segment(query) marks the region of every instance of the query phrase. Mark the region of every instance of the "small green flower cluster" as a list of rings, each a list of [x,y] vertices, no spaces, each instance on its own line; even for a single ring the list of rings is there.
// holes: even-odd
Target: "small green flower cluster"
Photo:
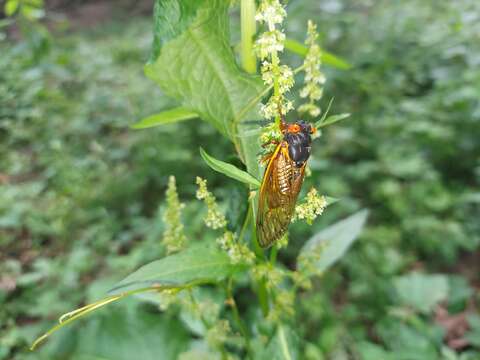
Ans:
[[[294,289],[288,286],[286,280],[291,276],[291,272],[288,270],[283,270],[268,262],[255,265],[251,270],[251,276],[258,282],[264,282],[266,288],[273,296],[271,299],[270,310],[266,319],[271,322],[275,323],[285,318],[291,317],[294,313],[294,304],[295,294]]]
[[[177,296],[178,303],[186,314],[193,319],[200,321],[203,326],[202,332],[204,331],[205,340],[211,349],[221,350],[226,342],[231,338],[232,334],[231,328],[228,320],[219,318],[221,309],[220,305],[208,297],[204,296],[201,296],[201,292],[195,291],[195,289],[188,289]],[[187,355],[192,355],[192,358],[197,358],[190,351],[182,354],[183,358],[191,358]]]
[[[253,264],[255,261],[255,256],[253,252],[244,244],[237,241],[233,232],[226,230],[222,236],[216,240],[217,242],[223,250],[225,250],[233,263],[240,263]]]
[[[273,141],[279,143],[283,138],[283,136],[281,132],[278,127],[275,123],[271,123],[263,127],[262,135],[261,133],[260,138],[260,140],[262,144],[266,144]]]
[[[226,228],[227,224],[226,218],[220,210],[215,197],[212,193],[208,191],[207,185],[207,181],[199,177],[198,176],[196,182],[198,185],[198,189],[196,195],[197,199],[204,200],[207,206],[207,214],[204,220],[207,226],[213,229],[217,229],[224,228],[224,234],[216,240],[222,249],[226,251],[233,263],[238,263],[253,264],[255,260],[255,255],[246,245],[237,241],[235,234]]]
[[[279,0],[263,0],[260,4],[256,17],[257,21],[267,24],[267,30],[259,35],[254,47],[256,54],[262,62],[261,69],[262,78],[265,84],[269,86],[273,85],[274,92],[266,104],[261,105],[261,113],[267,119],[276,118],[278,127],[280,113],[284,115],[293,108],[293,103],[285,97],[285,93],[289,91],[294,84],[293,72],[291,68],[285,65],[280,65],[280,60],[278,54],[284,50],[285,35],[282,29],[276,27],[281,25],[286,16],[286,12]]]
[[[184,226],[181,220],[181,212],[184,207],[184,204],[180,203],[177,191],[175,177],[170,175],[168,183],[168,187],[166,191],[166,200],[167,206],[162,218],[166,228],[164,232],[162,241],[166,248],[168,254],[178,251],[184,248],[187,240],[184,231]]]
[[[209,328],[206,334],[205,338],[210,347],[215,348],[219,348],[229,340],[229,338],[232,334],[232,330],[228,321],[229,320],[219,319]]]
[[[259,162],[264,165],[265,156],[270,155],[273,153],[278,143],[282,142],[283,136],[278,126],[274,121],[262,128],[262,132],[260,136],[260,140],[263,145],[262,150],[259,155]]]
[[[197,199],[204,201],[207,206],[207,214],[204,220],[206,226],[213,229],[217,229],[222,228],[226,226],[227,222],[224,215],[220,210],[215,197],[212,193],[208,191],[207,186],[207,181],[197,176],[196,181],[198,188],[196,194]]]
[[[189,290],[191,296],[183,296],[180,301],[181,305],[189,312],[191,316],[202,321],[206,327],[210,327],[214,323],[219,320],[220,312],[220,306],[209,298],[205,298],[201,300],[196,296],[194,295],[194,291]]]
[[[307,38],[305,42],[309,49],[304,61],[305,81],[304,79],[305,85],[300,91],[300,95],[303,99],[308,97],[309,101],[298,108],[298,111],[302,113],[307,113],[313,117],[320,116],[321,110],[314,102],[320,100],[323,94],[323,85],[326,80],[324,73],[320,71],[321,59],[321,50],[317,42],[318,35],[316,26],[310,19],[308,22]]]
[[[328,204],[326,199],[324,196],[320,196],[315,188],[311,188],[311,189],[307,194],[306,199],[303,203],[296,206],[293,220],[305,220],[310,226],[317,216],[321,215]]]
[[[178,302],[178,295],[181,290],[182,289],[176,288],[172,288],[174,289],[164,289],[160,292],[158,293],[159,303],[159,309],[163,311],[165,311],[172,305]]]
[[[303,267],[301,271],[295,271],[290,274],[292,280],[296,287],[305,290],[309,290],[312,288],[312,284],[310,276],[310,272],[306,272]]]
[[[255,18],[257,21],[264,22],[268,25],[268,29],[271,31],[275,29],[275,25],[282,23],[287,14],[285,8],[281,5],[279,1],[271,0],[263,1],[259,6],[258,11]]]
[[[253,277],[256,281],[265,281],[266,288],[270,290],[277,288],[284,278],[285,275],[283,271],[275,266],[268,262],[258,264],[250,270]]]
[[[295,292],[291,289],[278,289],[275,296],[271,309],[267,317],[267,320],[273,322],[278,322],[284,319],[290,318],[294,315],[295,311],[294,307],[295,297]]]
[[[293,277],[294,282],[300,287],[307,289],[311,286],[310,279],[313,276],[321,275],[321,273],[318,269],[317,263],[321,257],[323,247],[316,248],[316,250],[300,256],[298,260],[298,268],[302,270],[297,272]]]

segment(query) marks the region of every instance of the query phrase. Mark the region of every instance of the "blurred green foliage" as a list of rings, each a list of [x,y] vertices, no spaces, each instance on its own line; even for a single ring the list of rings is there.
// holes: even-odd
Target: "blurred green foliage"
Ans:
[[[277,337],[286,337],[293,343],[303,340],[298,358],[317,359],[477,359],[480,355],[478,305],[479,298],[480,188],[480,5],[475,1],[407,1],[289,1],[288,34],[299,41],[303,39],[306,20],[313,17],[323,35],[322,46],[348,60],[354,66],[349,71],[328,70],[327,95],[334,96],[333,111],[353,113],[351,119],[325,130],[316,145],[305,189],[315,184],[323,193],[343,199],[332,207],[311,227],[293,224],[289,248],[278,255],[288,267],[307,238],[341,216],[365,206],[372,211],[369,225],[358,243],[338,265],[301,295],[296,306],[295,329],[285,328]],[[174,358],[188,349],[192,359],[206,353],[203,343],[191,340],[196,325],[177,309],[160,314],[155,306],[130,300],[107,309],[53,338],[35,354],[28,354],[26,346],[60,314],[103,296],[112,284],[137,267],[164,254],[161,242],[164,192],[170,173],[175,175],[188,222],[186,229],[188,238],[214,239],[214,235],[203,230],[199,203],[193,201],[195,175],[204,176],[225,206],[232,207],[244,195],[240,186],[208,169],[197,152],[200,146],[215,154],[233,154],[231,147],[211,126],[197,120],[136,132],[127,127],[139,119],[173,105],[143,73],[142,68],[149,55],[151,40],[150,19],[135,18],[128,22],[115,22],[67,35],[42,37],[42,47],[32,47],[32,42],[0,43],[0,340],[0,359],[19,358],[106,358],[119,359],[141,354],[142,358],[156,358],[160,347],[165,359]],[[439,303],[449,316],[464,315],[471,328],[460,336],[468,344],[456,351],[443,338],[449,335],[439,316]],[[240,310],[260,332],[269,325],[261,324],[257,309],[250,305],[251,292],[246,288],[237,293]],[[266,358],[279,349],[274,341],[264,350]],[[251,346],[263,348],[259,340]]]

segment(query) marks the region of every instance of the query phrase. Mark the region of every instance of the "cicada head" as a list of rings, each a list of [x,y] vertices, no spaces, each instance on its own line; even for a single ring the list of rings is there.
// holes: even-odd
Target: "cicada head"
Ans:
[[[297,122],[297,124],[299,127],[301,132],[305,134],[306,135],[311,135],[315,133],[316,132],[316,128],[309,123],[302,120],[301,120]]]

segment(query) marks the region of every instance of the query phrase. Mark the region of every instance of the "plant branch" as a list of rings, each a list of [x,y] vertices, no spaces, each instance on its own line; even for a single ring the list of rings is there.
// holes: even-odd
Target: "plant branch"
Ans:
[[[241,242],[243,239],[245,235],[245,233],[252,216],[252,205],[250,201],[249,200],[249,204],[246,216],[243,224],[238,238],[238,242]]]
[[[228,280],[226,288],[227,298],[227,303],[231,306],[233,314],[234,319],[242,334],[246,342],[247,353],[249,354],[251,353],[250,342],[250,336],[248,332],[248,328],[247,327],[241,318],[233,294],[233,279],[231,276]]]
[[[256,58],[253,52],[253,40],[256,30],[256,26],[255,15],[256,11],[255,4],[255,0],[241,0],[241,61],[243,69],[247,72],[252,74],[256,74]]]
[[[273,265],[275,265],[278,252],[278,248],[277,244],[274,244],[272,247],[270,254],[270,263]]]

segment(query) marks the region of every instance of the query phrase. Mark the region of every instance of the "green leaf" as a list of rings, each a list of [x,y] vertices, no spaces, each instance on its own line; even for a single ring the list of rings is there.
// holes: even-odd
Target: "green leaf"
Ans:
[[[298,339],[290,328],[284,325],[279,325],[275,336],[270,343],[267,348],[269,354],[271,359],[278,359],[291,360],[298,359]]]
[[[207,154],[201,147],[200,149],[200,153],[204,161],[214,170],[236,180],[247,184],[257,188],[261,185],[260,181],[248,173],[244,171],[239,169],[233,165],[216,159]]]
[[[114,286],[110,293],[113,295],[145,288],[167,288],[184,287],[196,284],[217,282],[231,275],[244,269],[244,265],[240,264],[233,264],[227,254],[213,246],[209,246],[205,244],[198,244],[178,253],[166,257],[143,266],[131,274]]]
[[[386,351],[379,345],[366,341],[362,341],[356,345],[357,350],[361,355],[361,359],[375,359],[390,360],[394,360],[393,356]]]
[[[281,325],[278,327],[277,334],[278,342],[279,342],[282,355],[285,360],[291,360],[293,359],[292,350],[293,347],[291,341],[291,337],[287,336],[287,332]]]
[[[349,63],[337,56],[322,49],[321,61],[326,64],[343,70],[347,70],[352,67]],[[285,44],[285,48],[290,51],[303,57],[305,57],[308,51],[307,47],[301,43],[295,40],[291,39],[286,39]]]
[[[136,129],[142,129],[149,128],[166,124],[197,118],[198,114],[182,107],[179,107],[172,109],[160,112],[160,113],[149,116],[132,125],[131,128]]]
[[[442,339],[443,335],[438,327],[424,322],[421,319],[410,316],[411,322],[415,324],[414,326],[409,325],[401,321],[383,321],[378,326],[380,338],[390,354],[395,353],[394,360],[439,360],[436,344],[440,344]],[[371,358],[376,359],[376,357]]]
[[[145,66],[145,74],[157,83],[167,95],[178,100],[185,107],[195,112],[203,119],[215,126],[223,134],[233,140],[235,133],[233,121],[246,105],[262,91],[263,85],[259,77],[243,73],[237,65],[230,44],[228,16],[229,2],[221,0],[157,0],[156,8],[176,9],[173,15],[162,15],[161,11],[156,11],[156,29],[155,48],[157,48],[153,61]],[[166,17],[173,17],[178,20],[185,16],[189,20],[185,22],[175,21],[174,31],[165,31],[170,25],[163,24]]]
[[[323,121],[321,120],[319,121],[314,125],[318,128],[316,129],[321,128],[332,124],[347,118],[350,117],[351,114],[347,113],[343,113],[341,114],[333,115],[328,117],[324,120]]]
[[[341,200],[341,199],[333,197],[327,196],[325,196],[326,202],[327,200],[327,205],[329,206]]]
[[[400,304],[411,307],[419,312],[427,314],[431,312],[437,303],[446,299],[449,291],[449,286],[447,277],[443,275],[429,275],[416,272],[409,273],[410,274],[398,277],[394,280],[394,286],[397,292]]]
[[[179,354],[187,350],[190,342],[190,335],[177,319],[162,314],[148,311],[138,306],[132,301],[130,306],[112,306],[109,310],[99,314],[91,319],[78,330],[78,344],[75,350],[76,358],[83,359],[105,359],[126,360],[131,359],[154,360],[158,359],[173,360],[178,359]]]
[[[19,6],[19,0],[8,0],[5,4],[4,8],[4,12],[7,17],[9,17],[13,15],[17,10]]]
[[[156,60],[164,43],[178,36],[187,29],[191,22],[195,19],[198,8],[202,6],[205,1],[201,0],[193,1],[187,1],[157,0],[154,6],[154,39],[152,53],[152,61]]]
[[[315,235],[307,241],[301,250],[300,255],[308,257],[313,253],[319,254],[319,258],[316,260],[315,265],[318,270],[323,272],[330,267],[341,258],[356,239],[361,232],[366,222],[368,215],[368,210],[364,209],[354,214],[349,217],[330,226]]]
[[[252,347],[253,353],[253,358],[257,360],[294,360],[299,359],[299,338],[292,329],[285,324],[279,324],[276,329],[275,329],[270,341],[266,346],[264,342],[259,341],[255,341]]]

